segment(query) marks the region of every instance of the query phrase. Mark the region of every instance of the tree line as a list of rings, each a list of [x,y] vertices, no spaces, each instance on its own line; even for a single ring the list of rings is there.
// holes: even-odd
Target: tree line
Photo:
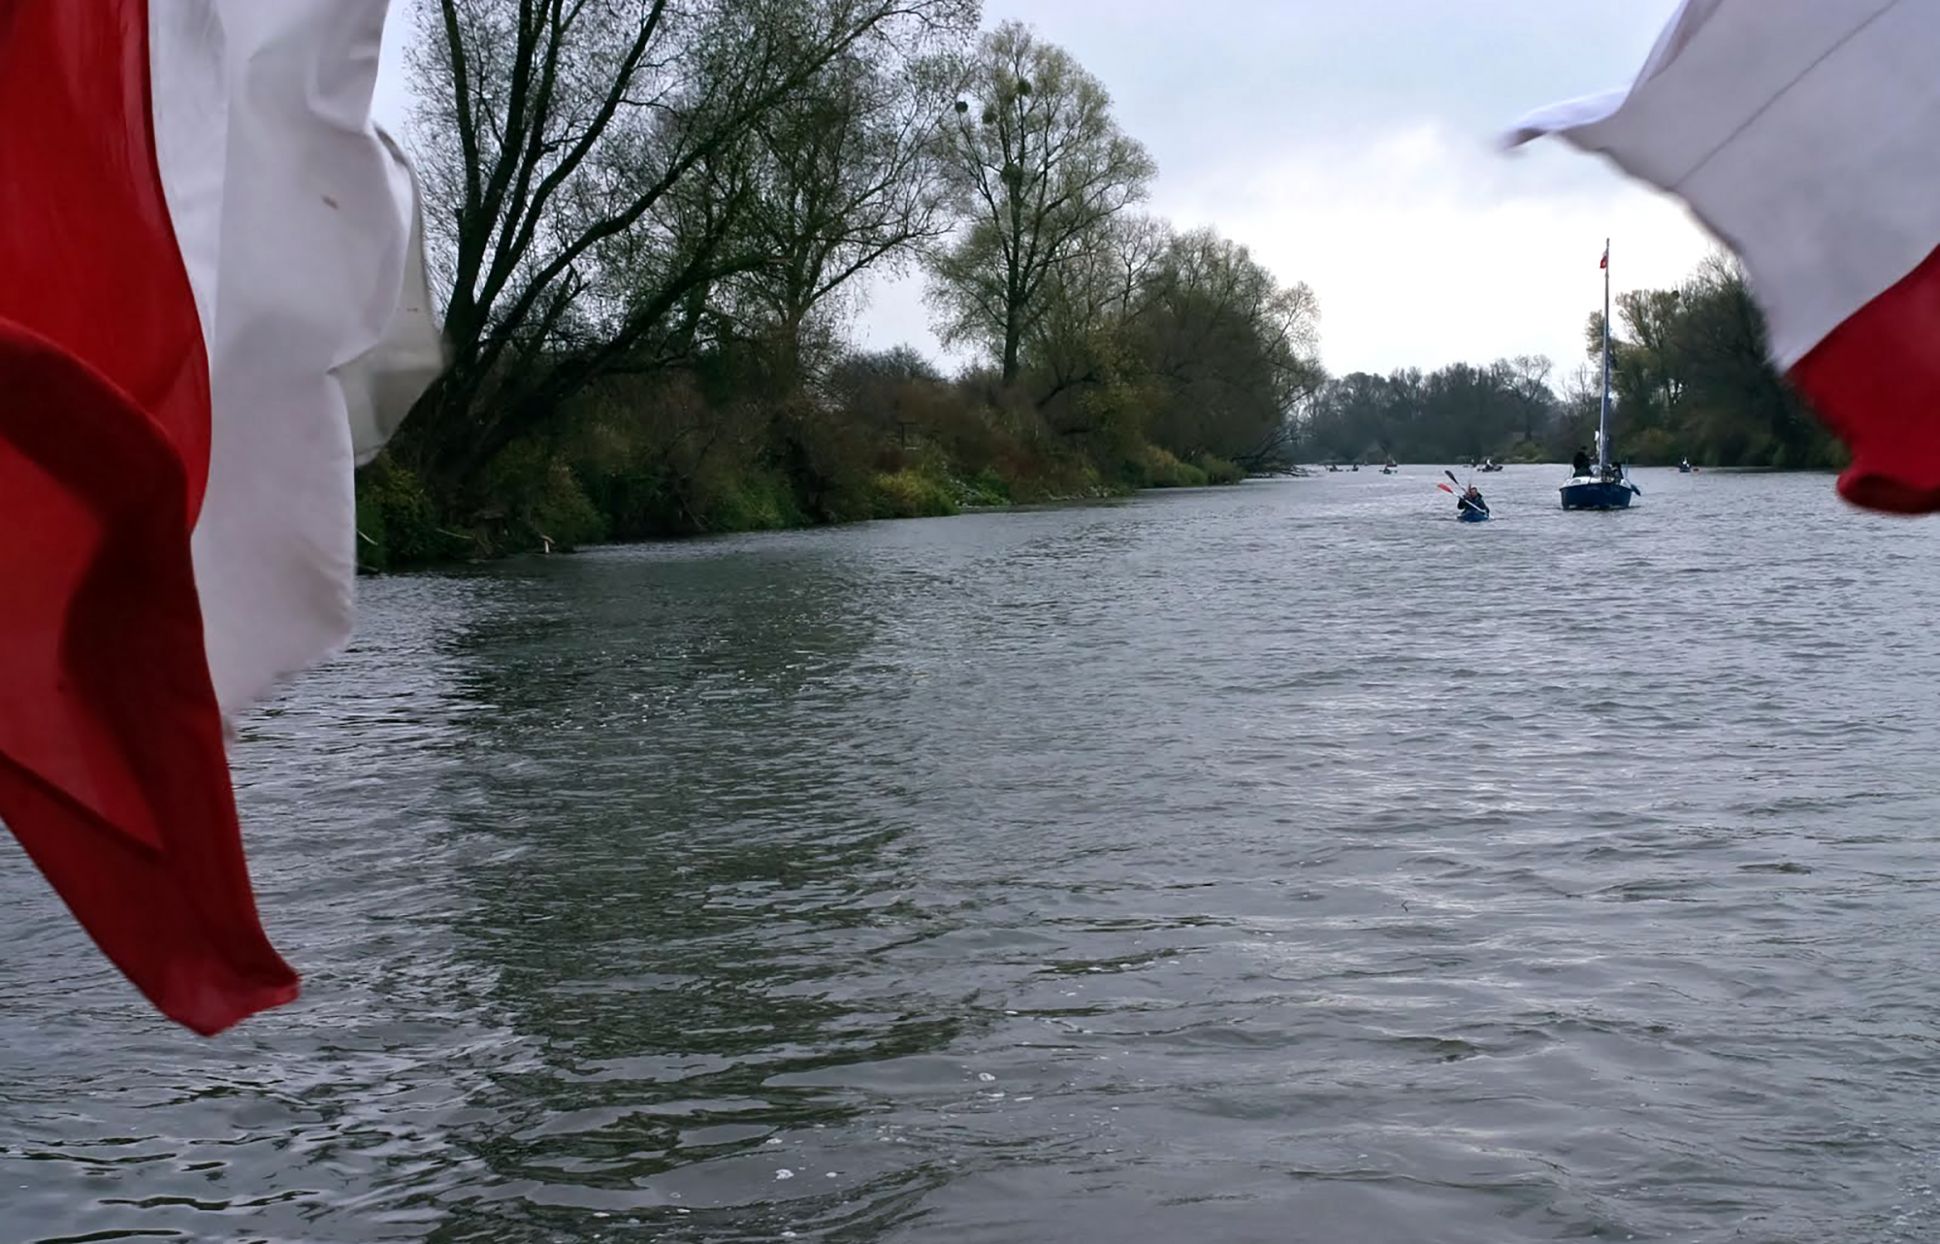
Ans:
[[[1294,412],[1319,390],[1316,299],[1306,285],[1283,285],[1236,242],[1138,212],[1157,170],[1143,147],[1116,123],[1107,89],[1068,54],[1017,22],[983,32],[977,0],[423,0],[409,62],[416,102],[410,142],[420,175],[431,264],[446,298],[449,368],[412,411],[389,450],[358,479],[364,560],[378,566],[531,546],[954,510],[958,505],[1228,479],[1291,459]],[[951,378],[911,350],[859,352],[846,340],[865,275],[921,270],[940,338],[979,361]]]
[[[1766,326],[1737,264],[1721,254],[1706,259],[1678,288],[1635,290],[1616,296],[1611,350],[1612,446],[1622,460],[1656,466],[1687,460],[1709,466],[1820,468],[1842,466],[1845,452],[1768,360]],[[1567,461],[1578,448],[1593,446],[1601,399],[1603,314],[1592,312],[1585,327],[1586,356],[1558,385],[1551,382],[1552,363],[1543,357],[1518,357],[1480,366],[1459,363],[1428,373],[1403,369],[1386,376],[1356,373],[1324,382],[1301,414],[1301,454],[1312,459],[1350,461],[1392,456],[1407,461]]]

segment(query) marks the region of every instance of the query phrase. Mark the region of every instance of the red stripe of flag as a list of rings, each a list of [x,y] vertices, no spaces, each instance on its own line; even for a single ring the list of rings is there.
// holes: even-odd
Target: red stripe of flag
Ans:
[[[1893,513],[1924,514],[1940,510],[1940,296],[1940,251],[1936,251],[1908,275],[1841,323],[1793,366],[1787,375],[1814,404],[1824,420],[1849,445],[1852,460],[1837,482],[1841,495],[1856,505]]]
[[[0,6],[0,393],[0,757],[0,815],[102,950],[167,1015],[204,1034],[295,996],[297,979],[263,936],[246,875],[217,707],[210,683],[188,541],[207,474],[210,426],[207,354],[159,179],[150,122],[147,5],[141,0],[17,0]]]

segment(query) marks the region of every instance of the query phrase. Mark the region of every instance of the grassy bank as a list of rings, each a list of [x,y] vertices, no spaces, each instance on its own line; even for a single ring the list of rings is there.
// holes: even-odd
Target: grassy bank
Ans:
[[[1204,452],[1183,456],[1146,438],[1132,412],[1091,403],[1081,420],[1060,421],[1009,395],[972,383],[892,376],[849,390],[839,402],[764,404],[714,399],[685,377],[608,388],[557,421],[561,434],[511,445],[465,489],[441,488],[401,458],[384,456],[357,476],[358,564],[368,571],[386,571],[547,549],[559,552],[598,543],[804,527],[876,519],[951,515],[970,508],[1120,495],[1141,489],[1235,483],[1246,473],[1232,462]]]

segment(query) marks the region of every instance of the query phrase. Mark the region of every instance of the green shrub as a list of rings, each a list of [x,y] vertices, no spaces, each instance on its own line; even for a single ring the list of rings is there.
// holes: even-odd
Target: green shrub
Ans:
[[[788,480],[778,472],[757,470],[741,475],[709,479],[703,489],[697,489],[693,512],[704,532],[732,532],[782,529],[807,525],[808,521]]]
[[[507,447],[455,496],[436,495],[403,469],[383,461],[358,479],[359,561],[377,569],[543,547],[565,550],[596,541],[771,529],[876,518],[956,514],[960,509],[1116,495],[1143,487],[1185,487],[1236,481],[1245,473],[1233,462],[1204,452],[1185,459],[1148,441],[1164,392],[1139,376],[1074,386],[1048,400],[1029,384],[1005,384],[991,371],[948,381],[904,359],[863,357],[822,384],[781,393],[742,342],[704,365],[609,377],[564,405],[538,434]]]
[[[608,523],[581,486],[575,474],[565,462],[555,461],[549,464],[542,489],[534,499],[527,520],[533,535],[561,550],[567,550],[607,539]]]
[[[437,507],[416,474],[384,457],[357,473],[355,480],[355,503],[358,565],[366,570],[381,571],[454,560],[479,551],[475,541],[443,526]]]
[[[601,512],[594,505],[566,460],[545,443],[530,440],[514,443],[489,464],[485,471],[483,493],[495,503],[479,517],[487,525],[498,552],[508,552],[544,548],[564,551],[607,538],[607,525]]]
[[[991,467],[985,467],[957,481],[957,501],[959,505],[969,507],[1005,506],[1012,503],[1012,492],[1010,483]]]
[[[875,503],[874,518],[888,518],[952,515],[958,513],[958,505],[951,493],[948,483],[920,470],[907,468],[901,471],[880,473],[874,476]]]
[[[1121,467],[1121,475],[1125,483],[1134,488],[1198,487],[1208,483],[1207,471],[1196,465],[1184,462],[1165,449],[1147,444],[1139,446]]]
[[[1246,476],[1246,471],[1233,462],[1208,453],[1201,453],[1193,459],[1192,465],[1204,475],[1207,483],[1217,485],[1233,484],[1243,481]]]

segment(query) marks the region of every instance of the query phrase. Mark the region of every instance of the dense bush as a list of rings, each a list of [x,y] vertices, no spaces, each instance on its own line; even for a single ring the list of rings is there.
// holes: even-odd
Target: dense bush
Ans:
[[[444,515],[410,471],[383,457],[359,475],[360,561],[373,570],[527,550],[568,550],[588,543],[957,513],[963,508],[1099,496],[1147,487],[1193,487],[1240,480],[1246,472],[1230,460],[1203,451],[1187,459],[1143,439],[1137,391],[1110,387],[1082,397],[1089,426],[1061,427],[1018,386],[1004,386],[987,373],[946,381],[907,355],[853,357],[834,369],[818,394],[762,403],[702,374],[680,372],[610,381],[592,389],[548,424],[548,434],[516,440],[482,469],[479,495],[463,520]]]

